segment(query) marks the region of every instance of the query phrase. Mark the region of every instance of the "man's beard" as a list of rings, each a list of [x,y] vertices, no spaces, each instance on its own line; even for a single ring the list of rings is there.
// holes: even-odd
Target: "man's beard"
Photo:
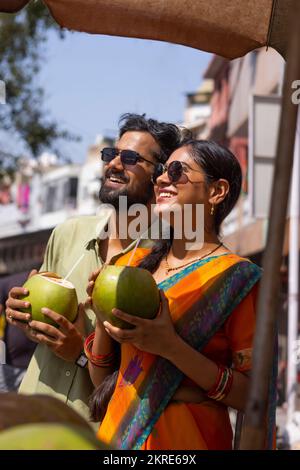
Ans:
[[[127,197],[127,208],[135,204],[141,204],[146,205],[153,199],[154,195],[154,190],[152,182],[150,180],[146,187],[140,188],[140,190],[134,192],[129,190],[125,187],[121,189],[114,189],[110,187],[105,186],[104,181],[109,177],[111,172],[108,171],[105,176],[105,178],[102,178],[100,191],[99,192],[99,198],[102,203],[109,204],[113,206],[118,212],[119,208],[119,200],[120,196]],[[119,178],[122,175],[118,175]]]

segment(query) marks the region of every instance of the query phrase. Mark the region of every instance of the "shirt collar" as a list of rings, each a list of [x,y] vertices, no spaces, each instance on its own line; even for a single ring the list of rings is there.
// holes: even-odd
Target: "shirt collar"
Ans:
[[[85,243],[84,245],[86,250],[94,249],[96,244],[99,240],[101,235],[105,229],[113,212],[113,210],[109,207],[104,204],[102,204],[97,215],[98,219],[99,217],[99,222],[97,223],[93,237],[88,239]]]

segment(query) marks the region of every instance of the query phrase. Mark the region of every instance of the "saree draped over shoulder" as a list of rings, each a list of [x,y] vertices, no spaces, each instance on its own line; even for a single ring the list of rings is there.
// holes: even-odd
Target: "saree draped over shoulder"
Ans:
[[[129,343],[121,345],[121,363],[116,388],[98,432],[99,439],[118,449],[176,450],[217,449],[232,449],[232,431],[227,407],[222,403],[207,399],[199,403],[187,403],[172,401],[172,397],[181,384],[198,387],[168,360],[139,350]],[[207,258],[193,264],[159,284],[169,301],[170,313],[176,329],[182,338],[194,348],[216,363],[230,366],[241,372],[251,369],[252,348],[255,326],[255,301],[257,290],[257,283],[261,276],[261,269],[251,261],[229,253]],[[133,264],[137,265],[149,251],[139,247],[136,251]],[[119,265],[125,265],[130,257],[130,253],[117,260]]]

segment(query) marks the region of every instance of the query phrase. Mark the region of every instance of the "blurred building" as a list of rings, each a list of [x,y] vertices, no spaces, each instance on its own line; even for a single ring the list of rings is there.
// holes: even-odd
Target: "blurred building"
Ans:
[[[225,237],[225,243],[234,251],[246,256],[253,256],[259,260],[264,249],[267,231],[274,160],[276,151],[277,135],[281,105],[281,90],[284,66],[284,61],[278,53],[271,49],[267,51],[261,49],[250,53],[242,58],[230,61],[218,56],[213,57],[204,75],[204,79],[210,79],[214,81],[214,88],[211,100],[211,116],[208,124],[209,130],[208,134],[209,138],[229,147],[238,159],[242,168],[243,180],[242,193],[238,203],[223,225],[223,233]],[[284,254],[287,254],[287,240],[286,238]],[[288,222],[286,229],[288,234]]]
[[[0,276],[6,275],[39,267],[42,262],[46,245],[52,230],[58,224],[73,216],[95,214],[99,205],[98,197],[103,167],[100,157],[100,150],[104,147],[112,144],[112,140],[98,136],[95,144],[88,149],[85,162],[81,164],[60,164],[55,155],[44,154],[36,160],[26,159],[21,161],[13,183],[7,189],[3,183],[0,192],[2,198],[0,202],[0,212],[3,222],[0,227]]]
[[[213,80],[207,79],[202,82],[200,86],[195,92],[191,92],[186,94],[186,105],[184,113],[184,120],[181,125],[186,128],[190,130],[193,134],[194,138],[201,139],[207,138],[208,134],[208,124],[211,113],[211,101],[212,93],[214,88],[214,84]]]

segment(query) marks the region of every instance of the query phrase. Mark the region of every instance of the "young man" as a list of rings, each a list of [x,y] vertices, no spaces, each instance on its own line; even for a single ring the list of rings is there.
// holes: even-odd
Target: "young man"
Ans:
[[[129,237],[122,239],[118,236],[119,196],[126,196],[128,207],[136,203],[144,204],[150,208],[154,195],[151,179],[159,163],[164,163],[173,150],[179,145],[181,138],[180,130],[173,124],[161,123],[139,115],[129,114],[122,116],[119,138],[115,148],[102,150],[102,158],[105,162],[103,182],[99,196],[102,203],[108,203],[116,209],[117,217],[116,223],[117,229],[115,237],[102,237],[111,216],[111,211],[105,210],[97,216],[70,219],[55,229],[50,237],[41,271],[51,271],[65,277],[84,252],[83,258],[69,278],[76,288],[79,303],[85,302],[88,279],[91,272],[98,270],[104,262],[114,263],[116,259],[134,246],[135,241]],[[73,324],[55,312],[49,310],[44,312],[58,324],[59,328],[40,322],[32,321],[27,325],[17,320],[28,320],[27,316],[18,310],[26,305],[19,298],[24,292],[24,288],[16,287],[11,289],[6,311],[7,321],[26,331],[28,337],[39,343],[20,388],[20,393],[43,393],[56,396],[72,406],[88,419],[88,398],[94,390],[86,367],[82,355],[84,337],[94,329],[95,314],[90,310],[85,311],[80,306],[77,321]],[[144,246],[152,241],[144,239]]]

